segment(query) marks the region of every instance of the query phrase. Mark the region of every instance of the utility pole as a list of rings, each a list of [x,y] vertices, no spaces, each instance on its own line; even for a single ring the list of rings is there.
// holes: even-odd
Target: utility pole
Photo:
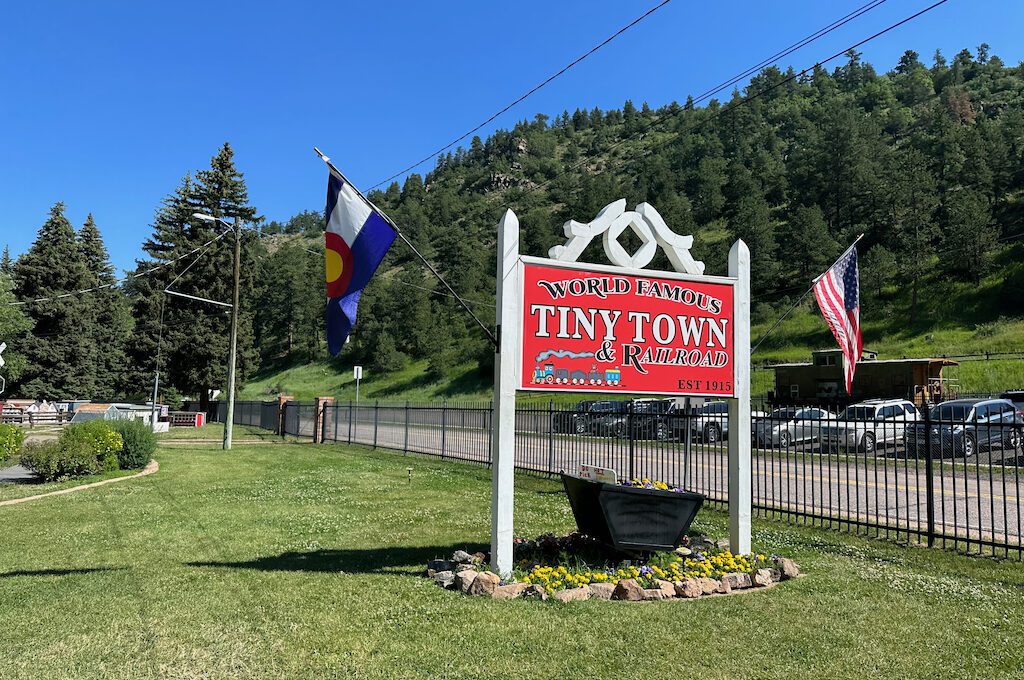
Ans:
[[[223,450],[230,450],[232,445],[234,403],[235,397],[236,355],[239,308],[241,229],[241,223],[240,218],[236,216],[233,223],[234,238],[233,285],[233,295],[231,315],[227,394],[227,411],[224,429]]]

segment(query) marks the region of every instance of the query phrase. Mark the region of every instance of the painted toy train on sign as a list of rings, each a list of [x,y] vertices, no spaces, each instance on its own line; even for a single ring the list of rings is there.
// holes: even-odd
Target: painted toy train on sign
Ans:
[[[571,370],[564,368],[557,368],[554,363],[548,362],[542,366],[535,366],[532,383],[536,385],[545,384],[549,385],[556,384],[581,386],[585,385],[596,386],[606,385],[611,386],[617,386],[621,380],[621,372],[617,366],[603,371],[598,371],[595,363],[588,372],[577,369]]]

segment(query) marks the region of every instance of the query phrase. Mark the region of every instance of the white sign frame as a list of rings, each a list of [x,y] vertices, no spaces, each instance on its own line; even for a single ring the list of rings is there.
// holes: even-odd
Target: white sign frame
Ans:
[[[506,577],[513,569],[513,536],[515,429],[515,398],[520,385],[522,354],[521,308],[523,293],[523,263],[527,262],[592,271],[658,277],[732,285],[734,294],[733,349],[734,396],[728,399],[731,428],[736,433],[750,432],[750,259],[748,247],[740,239],[734,243],[729,254],[729,277],[703,276],[703,263],[694,263],[688,252],[693,237],[672,234],[659,228],[658,245],[664,248],[674,266],[691,273],[670,272],[574,262],[587,243],[572,243],[582,233],[587,242],[610,227],[613,221],[606,212],[623,214],[625,201],[621,200],[606,207],[592,223],[584,225],[573,221],[564,224],[570,247],[557,246],[550,252],[557,260],[521,256],[519,252],[519,220],[513,211],[507,209],[498,225],[497,243],[496,300],[497,343],[495,360],[494,405],[491,448],[492,484],[491,568]],[[728,439],[730,546],[734,553],[745,554],[751,551],[751,442],[749,437],[737,436]],[[641,203],[636,212],[649,221],[651,215],[661,220],[652,206]],[[614,254],[606,247],[610,259],[615,260]]]

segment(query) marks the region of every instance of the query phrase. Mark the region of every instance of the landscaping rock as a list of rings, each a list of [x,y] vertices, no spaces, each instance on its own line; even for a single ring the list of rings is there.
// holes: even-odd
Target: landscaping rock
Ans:
[[[675,584],[669,581],[657,579],[655,582],[657,586],[662,592],[665,598],[673,598],[676,594]]]
[[[770,573],[773,581],[777,582],[782,580],[782,573],[779,569],[775,568],[769,568],[768,570]]]
[[[522,592],[522,597],[527,598],[537,598],[541,600],[548,600],[548,595],[546,591],[543,587],[536,584],[528,584],[528,587]]]
[[[455,574],[451,571],[441,571],[435,573],[432,578],[435,584],[443,588],[449,589],[453,587],[455,583]]]
[[[722,580],[723,582],[727,582],[731,590],[743,589],[752,587],[753,583],[750,574],[744,573],[732,573],[723,575]]]
[[[466,564],[472,563],[473,559],[472,555],[462,550],[456,550],[453,554],[450,561],[455,563],[459,563]]]
[[[696,581],[701,588],[702,594],[707,595],[714,593],[719,589],[720,585],[719,581],[708,577],[699,577]]]
[[[591,592],[588,586],[584,586],[576,588],[568,589],[557,591],[552,594],[552,598],[560,602],[582,601],[590,598]]]
[[[719,594],[727,594],[731,593],[731,587],[728,580],[724,578],[716,583],[718,583],[715,592]]]
[[[615,587],[612,594],[612,599],[617,600],[636,601],[640,601],[644,599],[644,591],[635,579],[622,579]]]
[[[665,599],[664,593],[659,589],[643,589],[643,600],[652,601]]]
[[[491,572],[480,572],[469,587],[468,594],[474,596],[491,595],[498,586],[501,580],[499,576]]]
[[[607,600],[612,599],[612,596],[615,589],[615,585],[608,583],[593,583],[588,585],[591,592],[591,596],[596,599]]]
[[[453,566],[450,561],[441,559],[432,559],[427,564],[428,574],[431,570],[435,572],[453,571]]]
[[[482,552],[477,552],[472,554],[473,562],[475,564],[485,564],[487,560],[486,554]]]
[[[782,580],[798,577],[800,573],[798,565],[793,560],[783,557],[776,558],[775,563],[782,574]]]
[[[777,580],[773,578],[772,569],[763,568],[756,571],[753,577],[753,581],[755,586],[765,587],[771,585]]]
[[[496,586],[491,594],[493,599],[503,600],[514,599],[522,595],[527,588],[531,587],[531,584],[525,583],[514,583],[512,584]]]
[[[475,565],[463,563],[453,565],[453,571],[456,573],[469,570],[476,571]]]
[[[675,585],[675,592],[677,596],[685,598],[697,598],[704,594],[705,594],[701,584],[697,579],[687,579]]]
[[[466,593],[468,592],[470,587],[477,577],[479,573],[474,570],[468,569],[459,572],[455,574],[455,585],[461,592]]]

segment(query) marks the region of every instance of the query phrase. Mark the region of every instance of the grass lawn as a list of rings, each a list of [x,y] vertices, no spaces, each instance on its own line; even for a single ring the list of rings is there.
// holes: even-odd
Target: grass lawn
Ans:
[[[471,599],[440,590],[418,575],[428,558],[448,555],[456,548],[482,548],[488,539],[490,480],[487,468],[338,445],[240,444],[228,454],[215,445],[169,446],[159,451],[160,472],[149,477],[0,510],[6,531],[0,554],[0,678],[581,678],[661,678],[696,673],[702,678],[853,677],[1016,677],[1024,663],[1024,564],[971,558],[769,522],[755,524],[755,547],[794,556],[809,576],[762,592],[735,597],[639,604],[595,601],[569,604]],[[556,482],[522,475],[517,480],[517,534],[570,530],[573,524],[568,505]],[[704,510],[698,518],[699,529],[722,536],[726,517]]]
[[[112,478],[126,476],[139,473],[139,469],[119,470],[62,481],[38,483],[0,483],[0,501],[37,495]],[[4,468],[16,464],[17,460],[12,458],[3,464]]]

